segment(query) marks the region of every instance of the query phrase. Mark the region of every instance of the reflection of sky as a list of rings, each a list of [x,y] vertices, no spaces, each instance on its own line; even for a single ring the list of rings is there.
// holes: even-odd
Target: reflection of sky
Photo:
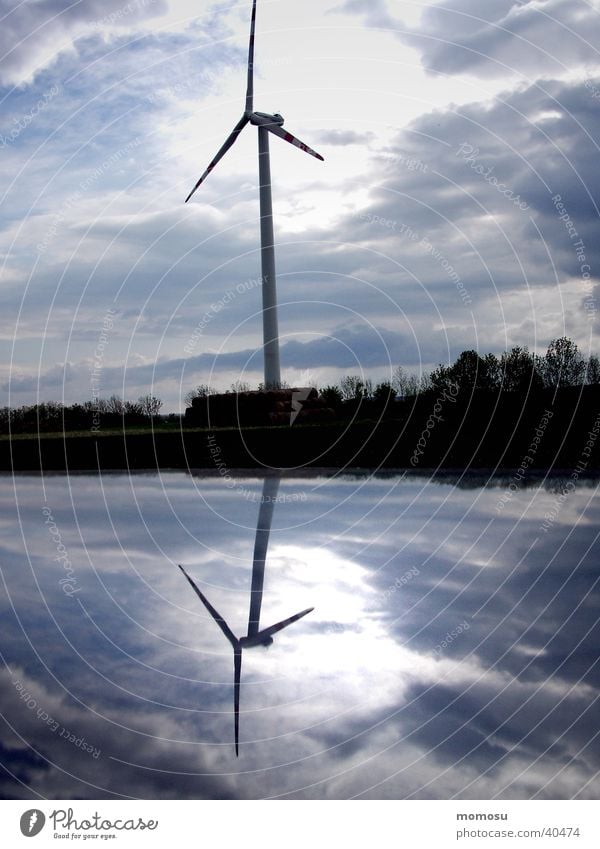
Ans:
[[[283,480],[274,517],[265,580],[261,628],[312,605],[315,611],[276,636],[272,646],[243,652],[239,760],[233,755],[232,650],[175,565],[181,562],[239,637],[246,633],[254,533],[262,481],[243,477],[230,489],[221,479],[169,473],[161,475],[92,475],[0,478],[2,515],[3,639],[1,762],[10,773],[0,780],[5,797],[251,798],[277,796],[313,798],[596,797],[598,792],[598,639],[595,544],[600,525],[595,483],[582,483],[566,498],[547,532],[541,528],[545,514],[553,511],[560,493],[552,482],[523,489],[498,508],[506,483],[468,488],[449,479],[438,484],[421,477],[298,477]],[[72,596],[63,591],[66,568],[57,557],[57,538],[71,564]],[[96,758],[65,737],[69,734],[100,751]],[[37,705],[28,710],[18,688],[23,687]],[[56,524],[53,541],[43,508],[48,508]]]

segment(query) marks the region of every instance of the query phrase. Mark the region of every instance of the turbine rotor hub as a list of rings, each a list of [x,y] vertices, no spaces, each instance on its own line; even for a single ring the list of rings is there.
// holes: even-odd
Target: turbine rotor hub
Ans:
[[[271,125],[282,126],[284,122],[284,119],[281,114],[277,113],[271,114],[272,113],[254,112],[248,116],[251,124],[259,126],[267,126]]]

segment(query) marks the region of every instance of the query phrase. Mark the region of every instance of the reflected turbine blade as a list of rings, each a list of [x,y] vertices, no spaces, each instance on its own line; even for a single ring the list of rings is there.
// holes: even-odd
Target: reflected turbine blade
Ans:
[[[223,618],[210,603],[186,572],[180,564],[179,567],[195,592],[220,628],[225,636],[232,645],[235,651],[239,644],[239,642]]]
[[[278,136],[307,153],[324,162],[323,156],[322,156],[300,140],[277,124],[266,124],[268,130]]]
[[[243,646],[253,644],[258,644],[262,642],[267,638],[278,632],[306,615],[314,610],[314,606],[300,612],[274,625],[260,631],[252,638],[242,638],[240,642]]]
[[[236,125],[227,139],[209,165],[185,200],[186,204],[195,192],[215,166],[235,142],[243,129],[248,122],[249,118],[244,115]]]
[[[235,747],[236,758],[239,755],[239,715],[240,695],[241,675],[242,649],[238,646],[234,651],[234,725]]]
[[[251,22],[249,46],[248,61],[247,91],[246,94],[246,113],[253,113],[253,81],[254,59],[255,20],[256,16],[256,0],[253,0],[253,5]]]

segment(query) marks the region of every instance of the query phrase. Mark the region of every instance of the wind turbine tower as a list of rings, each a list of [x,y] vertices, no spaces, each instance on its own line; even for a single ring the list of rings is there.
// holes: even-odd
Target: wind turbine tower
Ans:
[[[264,374],[265,389],[280,388],[281,383],[274,241],[269,142],[270,132],[322,161],[323,157],[283,128],[284,118],[279,114],[255,112],[253,103],[254,47],[256,12],[256,0],[253,0],[248,57],[247,87],[244,113],[186,199],[186,204],[218,162],[232,146],[248,123],[258,127],[260,221],[262,280]]]

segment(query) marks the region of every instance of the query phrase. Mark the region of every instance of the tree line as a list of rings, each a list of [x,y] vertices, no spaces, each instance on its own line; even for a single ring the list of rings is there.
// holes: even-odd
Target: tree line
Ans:
[[[0,433],[25,433],[73,431],[107,428],[119,428],[124,426],[149,425],[159,414],[164,403],[154,395],[141,396],[135,401],[124,400],[115,394],[106,399],[100,398],[70,405],[52,401],[15,408],[6,407],[0,408]]]
[[[320,393],[333,402],[341,402],[361,399],[382,400],[398,397],[413,397],[427,391],[439,391],[451,384],[456,385],[461,393],[477,391],[504,392],[527,394],[541,390],[600,384],[600,359],[594,354],[585,359],[575,343],[566,337],[561,337],[551,341],[544,355],[537,355],[529,351],[527,346],[516,346],[498,356],[492,353],[482,356],[473,350],[463,351],[452,365],[441,364],[431,372],[418,376],[407,373],[401,365],[397,367],[391,380],[382,382],[373,387],[372,381],[355,376],[344,376],[337,386],[327,386]]]
[[[574,342],[565,336],[551,341],[544,355],[531,353],[527,347],[516,346],[498,356],[490,352],[482,356],[473,350],[463,351],[452,365],[440,364],[430,372],[417,375],[410,373],[401,365],[397,366],[390,380],[376,383],[363,375],[346,375],[336,383],[317,388],[329,407],[338,410],[355,407],[357,403],[367,402],[376,406],[386,405],[396,399],[409,399],[426,392],[438,392],[453,383],[462,394],[478,391],[520,393],[526,395],[542,390],[600,384],[600,359],[594,354],[585,359]],[[0,407],[0,433],[25,433],[70,431],[150,425],[160,414],[163,402],[154,395],[141,396],[135,401],[122,400],[117,394],[105,399],[99,398],[69,405],[53,401],[15,408]],[[186,405],[190,406],[194,398],[217,394],[218,390],[206,384],[200,384],[185,396]],[[228,391],[236,393],[250,391],[250,383],[236,380]],[[179,417],[173,413],[169,418],[179,421]]]
[[[595,354],[586,359],[573,341],[564,336],[551,341],[545,354],[539,355],[530,352],[527,346],[515,346],[498,356],[492,353],[482,356],[473,350],[463,351],[452,365],[439,364],[434,370],[417,375],[410,373],[401,365],[397,366],[390,380],[376,383],[363,375],[346,375],[335,384],[323,386],[314,385],[331,408],[336,408],[359,401],[386,403],[397,398],[410,398],[427,392],[438,391],[453,383],[463,393],[481,390],[486,391],[518,393],[531,393],[547,388],[600,384],[600,360]],[[218,394],[219,390],[207,384],[200,384],[186,395],[185,402],[189,407],[193,399]],[[230,385],[229,392],[245,392],[251,390],[250,383],[238,381]],[[285,382],[281,388],[291,388]]]

